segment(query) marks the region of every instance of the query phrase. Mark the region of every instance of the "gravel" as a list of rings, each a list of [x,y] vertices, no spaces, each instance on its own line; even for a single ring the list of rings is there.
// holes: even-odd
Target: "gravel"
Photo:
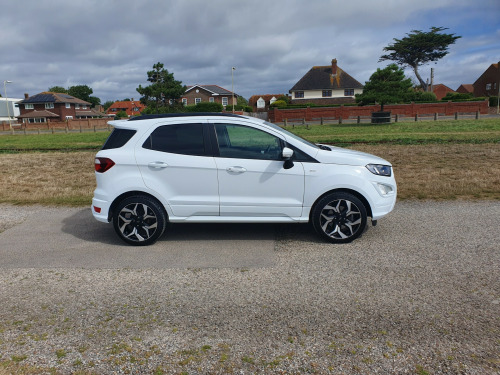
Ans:
[[[21,368],[30,373],[121,373],[190,374],[225,373],[244,374],[267,373],[403,374],[500,374],[500,233],[498,229],[500,202],[404,202],[397,203],[395,211],[353,243],[338,246],[321,242],[306,225],[276,225],[276,261],[272,267],[236,268],[120,269],[88,269],[68,268],[46,269],[2,269],[0,275],[0,364],[10,372]],[[5,230],[33,214],[57,208],[25,207],[0,205],[0,229]]]

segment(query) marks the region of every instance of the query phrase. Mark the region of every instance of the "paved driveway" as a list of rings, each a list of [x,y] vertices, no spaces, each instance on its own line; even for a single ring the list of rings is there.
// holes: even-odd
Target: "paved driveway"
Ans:
[[[37,208],[31,212],[24,222],[7,230],[0,234],[0,267],[7,268],[159,268],[260,267],[271,266],[275,263],[274,244],[274,225],[251,225],[239,224],[229,225],[197,224],[173,225],[169,227],[170,232],[152,246],[146,247],[127,246],[117,237],[111,224],[97,222],[92,216],[90,209],[50,208]]]

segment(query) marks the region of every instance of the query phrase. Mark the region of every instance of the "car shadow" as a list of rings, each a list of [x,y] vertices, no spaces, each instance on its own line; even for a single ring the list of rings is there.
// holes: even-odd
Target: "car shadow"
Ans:
[[[256,241],[273,239],[278,240],[285,240],[289,239],[317,242],[317,237],[308,224],[282,224],[240,223],[168,223],[165,233],[157,242],[170,241],[234,241],[238,240],[251,241]],[[117,236],[111,223],[103,223],[95,220],[89,209],[82,209],[62,220],[62,231],[84,241],[112,245],[123,246],[124,244]]]

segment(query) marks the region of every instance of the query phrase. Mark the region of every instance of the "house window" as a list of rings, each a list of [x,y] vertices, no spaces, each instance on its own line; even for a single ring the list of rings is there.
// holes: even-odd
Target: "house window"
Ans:
[[[66,119],[67,120],[73,119],[73,116],[67,116],[65,117]]]
[[[25,109],[34,109],[34,104],[25,104]]]
[[[187,98],[182,98],[182,103],[185,107],[187,104],[188,103]]]
[[[487,83],[486,86],[486,90],[491,90],[492,84],[491,83]]]
[[[304,91],[296,91],[295,94],[295,98],[304,98]]]
[[[331,97],[332,95],[332,90],[323,90],[322,93],[322,97]]]
[[[344,92],[344,96],[354,96],[354,89],[345,89]]]
[[[213,103],[214,102],[214,98],[212,97],[210,97],[209,100],[210,103]]]
[[[75,104],[75,109],[80,109],[80,104]]]
[[[45,109],[53,109],[54,107],[54,103],[45,103]]]
[[[87,105],[82,105],[82,109],[87,109]]]
[[[227,106],[228,104],[228,98],[226,97],[222,97],[222,104],[223,106]]]
[[[201,98],[195,98],[195,104],[197,104],[201,103]]]
[[[29,118],[28,121],[30,123],[43,123],[45,122],[45,118]]]
[[[69,108],[67,109],[71,108],[71,104],[69,103],[65,103],[65,108]]]

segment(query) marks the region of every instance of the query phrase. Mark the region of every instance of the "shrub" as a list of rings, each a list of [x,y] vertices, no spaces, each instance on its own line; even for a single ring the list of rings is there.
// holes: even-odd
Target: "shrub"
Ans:
[[[128,116],[126,112],[124,111],[120,111],[116,113],[115,118],[116,119],[124,118],[128,118]]]
[[[184,111],[186,112],[222,112],[223,108],[222,104],[213,102],[202,102],[195,105],[184,106]]]
[[[443,97],[442,101],[448,101],[463,100],[474,99],[473,94],[469,93],[447,93],[445,97]]]
[[[270,107],[271,108],[283,108],[287,107],[287,102],[283,100],[277,100],[271,104]]]

